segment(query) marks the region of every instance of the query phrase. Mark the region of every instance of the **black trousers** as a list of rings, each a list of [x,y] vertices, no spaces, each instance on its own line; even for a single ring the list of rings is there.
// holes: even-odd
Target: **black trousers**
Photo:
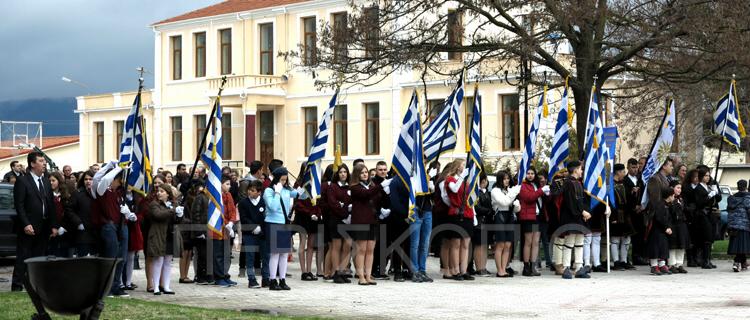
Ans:
[[[372,275],[386,275],[388,270],[387,271],[388,254],[385,249],[386,249],[387,245],[382,245],[381,242],[384,244],[388,244],[390,239],[389,240],[388,232],[390,225],[385,223],[374,226],[376,240],[374,249],[374,253],[372,271]],[[384,239],[381,239],[383,234],[385,235]],[[381,230],[385,230],[385,233],[381,232]]]
[[[195,247],[196,253],[195,257],[196,261],[196,268],[195,272],[196,276],[196,280],[212,280],[214,276],[207,274],[208,257],[207,256],[207,241],[204,239],[195,239]],[[213,263],[213,259],[211,259],[211,263]]]
[[[34,236],[30,236],[22,232],[17,235],[16,258],[12,278],[12,286],[23,286],[26,273],[26,265],[23,261],[26,259],[45,255],[47,249],[48,235],[46,234],[38,234]]]

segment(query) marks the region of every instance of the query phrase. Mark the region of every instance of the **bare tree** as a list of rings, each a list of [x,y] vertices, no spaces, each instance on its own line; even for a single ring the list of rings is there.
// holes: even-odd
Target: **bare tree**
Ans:
[[[567,76],[576,101],[577,124],[579,155],[582,149],[589,101],[592,85],[600,88],[608,79],[629,77],[635,80],[629,94],[639,96],[638,89],[646,87],[664,93],[681,84],[699,84],[709,80],[728,79],[727,69],[747,77],[747,65],[738,62],[745,54],[736,48],[746,48],[750,5],[747,1],[725,0],[414,0],[353,1],[349,3],[351,10],[346,19],[332,23],[323,22],[318,38],[317,64],[308,67],[310,71],[326,69],[340,76],[319,80],[318,86],[333,86],[342,83],[352,85],[373,85],[402,70],[422,70],[422,77],[456,75],[461,71],[461,64],[444,63],[449,58],[461,61],[467,69],[475,70],[479,77],[500,76],[524,67],[526,60],[533,65],[533,76],[522,78],[522,85],[540,85],[543,81],[539,73],[540,68],[556,75],[550,79],[552,87],[561,85]],[[284,52],[289,59],[300,55],[296,52]],[[728,47],[735,51],[727,55]]]

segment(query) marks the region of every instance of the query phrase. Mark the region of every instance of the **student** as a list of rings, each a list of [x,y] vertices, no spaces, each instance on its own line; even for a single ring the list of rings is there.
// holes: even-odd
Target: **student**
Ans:
[[[449,233],[450,239],[450,265],[452,278],[457,281],[459,277],[463,280],[474,280],[474,277],[467,273],[469,248],[470,244],[470,236],[472,232],[474,221],[474,213],[473,208],[469,207],[466,202],[467,190],[467,183],[464,181],[468,174],[468,170],[465,166],[465,160],[461,159],[453,160],[452,172],[451,170],[443,183],[445,184],[445,190],[450,203],[448,213],[449,221],[454,227],[453,232]]]
[[[623,164],[618,163],[614,165],[614,186],[615,202],[616,208],[610,218],[610,232],[611,236],[610,243],[611,260],[613,261],[613,265],[612,270],[623,271],[628,269],[629,265],[627,261],[629,248],[631,243],[631,236],[634,232],[631,217],[627,211],[627,202],[628,197],[624,180],[626,177],[626,170]]]
[[[504,278],[514,276],[506,271],[510,256],[510,251],[511,244],[514,240],[513,231],[513,226],[515,218],[513,210],[517,195],[520,193],[521,186],[510,187],[511,179],[510,175],[504,171],[499,171],[496,175],[496,182],[491,192],[492,207],[494,211],[494,223],[496,228],[503,228],[494,232],[494,239],[495,243],[494,252],[494,258],[497,269],[496,277]]]
[[[552,250],[550,250],[550,234],[549,225],[551,221],[555,225],[557,217],[553,218],[549,215],[557,213],[558,208],[549,208],[555,205],[549,201],[552,199],[552,186],[547,179],[549,173],[545,170],[541,170],[537,174],[535,181],[536,186],[548,186],[551,190],[542,197],[542,201],[540,205],[541,209],[541,213],[539,216],[540,245],[544,250],[545,267],[554,272],[554,269],[552,259]],[[541,262],[541,257],[537,257],[536,262],[535,262],[538,269],[542,269]]]
[[[701,253],[701,269],[712,269],[716,267],[710,261],[713,239],[713,232],[711,220],[712,209],[712,205],[718,195],[718,191],[708,186],[710,179],[709,171],[702,169],[698,171],[698,180],[700,183],[694,186],[692,192],[692,206],[694,207],[693,220],[693,229],[691,233],[693,240],[693,244]]]
[[[334,173],[332,164],[329,164],[324,171],[321,180],[321,190],[320,197],[316,200],[316,205],[321,213],[320,219],[318,221],[318,226],[323,228],[323,233],[322,237],[324,242],[324,248],[317,247],[316,262],[319,274],[321,269],[324,273],[316,275],[318,278],[322,278],[326,281],[332,281],[335,268],[333,267],[331,250],[332,246],[331,230],[328,222],[332,219],[328,202],[328,190],[330,189]],[[320,258],[322,254],[324,258]]]
[[[750,193],[747,192],[748,184],[747,180],[738,180],[737,185],[739,191],[728,198],[727,204],[728,218],[727,228],[730,236],[727,254],[731,255],[735,255],[732,270],[736,272],[747,270],[747,254],[750,254],[750,223],[747,216],[750,212]]]
[[[47,254],[61,257],[69,257],[73,246],[75,233],[81,224],[80,219],[73,212],[71,196],[68,185],[59,171],[51,173],[49,177],[53,199],[55,206],[54,211],[56,216],[56,220],[59,224],[58,235],[49,239],[47,246]]]
[[[380,205],[382,186],[373,182],[369,178],[369,171],[364,164],[358,164],[354,167],[350,183],[350,187],[352,203],[351,220],[352,227],[352,237],[356,244],[355,268],[359,279],[358,285],[375,285],[376,283],[372,278],[372,268],[374,256],[375,238],[376,238],[375,231],[379,218],[384,219],[390,214],[390,209],[381,209]]]
[[[442,229],[447,225],[449,204],[445,187],[445,177],[452,171],[453,161],[445,166],[439,175],[431,177],[436,187],[432,197],[433,199],[433,230],[438,229]],[[449,264],[450,238],[449,236],[450,230],[443,230],[434,233],[433,241],[433,245],[436,255],[440,257],[440,271],[444,279],[453,279]]]
[[[238,209],[241,223],[243,227],[242,238],[242,250],[247,253],[245,256],[246,260],[245,265],[249,267],[246,270],[248,281],[248,288],[261,288],[261,286],[257,281],[254,268],[255,253],[263,251],[260,249],[266,246],[263,228],[266,210],[265,209],[266,205],[260,194],[263,189],[263,183],[259,180],[254,180],[249,182],[246,192],[247,196],[243,198],[238,205]],[[262,278],[265,282],[269,277],[269,270],[266,268],[261,268]],[[266,254],[260,256],[265,261],[270,257]],[[264,262],[262,266],[268,266]]]
[[[487,230],[487,225],[494,222],[494,212],[492,209],[491,195],[488,189],[489,182],[486,173],[482,172],[480,175],[478,200],[474,208],[478,224],[474,226],[471,241],[473,245],[473,259],[475,266],[475,274],[482,277],[492,276],[486,269],[488,251],[488,245],[493,242],[493,234]]]
[[[688,273],[683,266],[685,251],[689,244],[689,232],[687,224],[688,220],[684,210],[684,205],[682,197],[682,185],[679,180],[671,180],[670,185],[674,193],[674,200],[669,207],[670,220],[672,227],[672,234],[668,236],[670,246],[668,263],[672,273]]]
[[[429,193],[416,196],[415,212],[412,217],[414,220],[409,222],[409,238],[410,242],[409,247],[409,256],[411,260],[413,271],[412,281],[417,283],[426,282],[431,282],[435,281],[426,274],[426,261],[429,253],[431,230],[432,232],[432,215],[433,207],[432,198],[435,188],[435,184],[432,178],[428,182],[428,187]],[[436,176],[439,166],[439,162],[433,162],[430,166],[428,173],[429,177]],[[400,186],[404,187],[402,181]]]
[[[518,196],[521,206],[521,211],[519,215],[519,219],[521,223],[521,230],[524,237],[523,256],[524,268],[522,274],[524,276],[540,276],[541,274],[536,270],[535,263],[538,256],[540,232],[538,226],[540,219],[540,215],[543,215],[542,206],[543,196],[545,193],[549,194],[549,186],[538,186],[535,184],[536,176],[536,169],[532,167],[525,172],[525,178],[521,185],[520,192]]]
[[[237,285],[237,283],[231,280],[230,276],[227,272],[231,259],[225,255],[231,251],[231,247],[232,239],[235,235],[234,224],[239,221],[235,206],[229,191],[231,187],[231,179],[228,175],[221,178],[221,183],[222,198],[224,209],[222,213],[222,226],[221,230],[209,231],[210,238],[212,239],[213,251],[213,268],[214,284],[223,287],[228,287]],[[211,212],[208,212],[208,220],[210,217]]]
[[[672,273],[666,265],[666,262],[669,256],[669,249],[668,236],[672,234],[671,224],[669,220],[669,212],[667,206],[671,204],[674,199],[674,191],[670,188],[663,188],[661,191],[661,200],[648,199],[651,207],[652,216],[647,227],[648,236],[647,239],[647,252],[651,268],[651,274],[656,275],[671,275]],[[653,192],[649,190],[649,195]]]
[[[148,241],[147,253],[152,259],[152,264],[148,266],[151,270],[152,274],[152,281],[151,286],[153,287],[154,295],[169,294],[174,294],[170,287],[171,271],[171,265],[172,259],[175,253],[181,253],[181,248],[182,240],[179,231],[175,231],[175,224],[180,222],[184,214],[184,208],[174,203],[173,188],[171,185],[165,183],[157,187],[154,187],[155,199],[149,203],[148,220],[151,221],[147,237]]]
[[[635,269],[634,265],[648,265],[648,261],[645,260],[645,224],[643,221],[643,208],[641,208],[641,202],[645,188],[641,176],[640,171],[641,163],[634,158],[630,158],[627,162],[627,168],[628,172],[627,176],[624,180],[625,189],[627,197],[626,214],[630,216],[634,229],[634,233],[631,237],[632,243],[632,262],[627,265],[626,269]],[[627,258],[620,258],[627,261]]]
[[[287,168],[279,167],[272,172],[273,178],[271,182],[271,187],[266,189],[263,195],[263,199],[266,205],[265,229],[263,228],[266,238],[266,247],[268,248],[269,258],[268,263],[270,281],[269,289],[274,291],[281,290],[290,290],[291,288],[287,285],[285,280],[287,271],[289,254],[292,250],[291,237],[292,237],[290,229],[286,226],[289,222],[291,218],[291,211],[294,199],[298,198],[303,199],[307,198],[306,193],[301,188],[293,189],[289,185]]]
[[[352,243],[351,237],[346,234],[343,227],[345,224],[350,223],[351,201],[349,186],[350,175],[348,167],[343,163],[338,169],[333,177],[333,181],[328,188],[326,198],[330,214],[326,221],[328,222],[332,244],[329,250],[331,251],[331,261],[334,269],[333,278],[335,284],[352,283],[343,272],[349,262]]]
[[[583,251],[584,235],[581,229],[585,229],[586,223],[592,216],[586,209],[588,206],[588,199],[584,194],[583,187],[580,181],[582,174],[582,167],[579,161],[575,160],[568,163],[567,168],[569,174],[563,186],[563,202],[561,208],[560,215],[562,228],[566,228],[565,242],[565,246],[563,250],[563,265],[565,268],[562,275],[563,279],[572,279],[575,272],[575,278],[590,278],[590,275],[582,268],[583,262]],[[574,260],[572,272],[569,267],[571,259],[571,253],[573,254]]]
[[[214,283],[213,274],[208,274],[208,263],[213,261],[213,257],[207,255],[207,248],[208,244],[207,239],[208,233],[205,227],[193,231],[192,234],[196,250],[195,283],[202,285],[210,284]],[[196,196],[191,205],[190,209],[192,224],[199,226],[206,226],[208,222],[208,198],[204,190],[204,183],[198,179],[193,179],[190,183],[195,191]]]
[[[90,255],[94,255],[98,254],[97,245],[98,236],[92,223],[92,203],[94,200],[91,191],[94,173],[90,171],[86,171],[81,176],[77,185],[78,189],[74,194],[72,207],[74,213],[78,216],[82,224],[78,226],[76,232],[75,249],[77,257],[82,257]]]
[[[302,232],[298,232],[299,238],[299,246],[298,251],[301,274],[301,281],[317,281],[318,279],[311,271],[314,252],[314,246],[318,235],[317,231],[318,227],[318,222],[321,216],[320,208],[312,204],[312,200],[308,198],[304,200],[295,201],[293,210],[294,212],[294,224],[305,230]],[[307,167],[307,163],[303,161],[298,177],[303,177]],[[297,179],[294,186],[298,188],[302,186],[303,179]]]

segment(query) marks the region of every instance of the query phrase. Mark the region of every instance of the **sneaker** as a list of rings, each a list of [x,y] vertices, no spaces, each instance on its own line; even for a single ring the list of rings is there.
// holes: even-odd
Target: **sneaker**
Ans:
[[[651,269],[650,273],[653,275],[660,276],[661,274],[661,272],[659,268],[655,266],[651,267]]]
[[[372,275],[372,278],[378,280],[390,280],[390,277],[388,275],[384,275],[379,273]],[[394,277],[395,279],[395,276]]]
[[[214,285],[226,288],[233,286],[230,283],[223,279],[222,279],[215,282],[214,281]]]
[[[411,281],[415,283],[421,283],[423,282],[422,278],[421,273],[417,272],[412,276]]]
[[[279,285],[278,281],[274,279],[275,280],[270,280],[269,286],[269,290],[274,291],[279,291],[283,289],[279,286]]]
[[[588,274],[592,272],[591,266],[585,266],[581,269],[586,271],[584,272]]]
[[[562,273],[562,278],[565,279],[572,279],[573,277],[573,275],[569,267],[566,267]]]
[[[590,273],[590,268],[588,269],[584,267],[584,268],[579,269],[575,274],[575,278],[577,278],[586,279],[591,278]]]
[[[302,281],[311,281],[311,278],[312,274],[310,273],[302,273],[301,278]]]
[[[419,272],[422,282],[428,282],[430,283],[434,281],[434,280],[427,275],[425,271],[420,271],[422,272]]]
[[[486,269],[482,269],[481,271],[480,269],[478,276],[483,277],[490,277],[492,274],[488,271]]]
[[[681,266],[677,267],[677,269],[678,273],[682,274],[686,274],[689,272],[682,266]]]
[[[130,296],[127,292],[123,290],[118,288],[117,290],[111,291],[109,297],[128,297]]]
[[[238,277],[241,278],[245,277],[246,275],[246,269],[244,268],[240,268],[239,271]]]
[[[259,284],[255,278],[250,278],[248,284],[248,288],[257,289],[257,288],[261,288],[260,284]]]
[[[231,286],[235,286],[239,283],[233,281],[229,279],[224,280]]]
[[[124,290],[128,291],[132,291],[136,289],[137,287],[136,285],[132,284],[128,285],[127,285],[122,288]]]
[[[623,267],[623,262],[617,261],[615,261],[613,266],[612,266],[611,270],[616,271],[624,271],[625,269],[624,265]]]
[[[462,276],[464,280],[471,281],[475,280],[475,277],[472,276],[467,273],[464,273]]]
[[[405,280],[402,272],[397,272],[393,274],[395,275],[394,276],[393,281],[396,282],[404,282]]]
[[[281,288],[281,290],[285,290],[287,291],[292,289],[286,284],[285,279],[281,279],[279,282],[279,288]]]
[[[735,263],[737,262],[733,263],[732,270],[735,272],[740,272],[741,267],[740,267],[739,263]]]
[[[628,262],[625,262],[624,261],[623,266],[626,270],[636,270],[637,268],[632,264]]]
[[[607,272],[607,268],[603,265],[599,265],[592,268],[593,273],[594,272]]]

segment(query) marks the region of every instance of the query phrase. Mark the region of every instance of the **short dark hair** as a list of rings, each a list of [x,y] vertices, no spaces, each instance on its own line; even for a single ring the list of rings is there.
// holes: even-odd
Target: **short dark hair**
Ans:
[[[263,165],[263,164],[261,161],[255,160],[251,162],[249,168],[250,166],[250,174],[254,175],[255,174],[262,169]]]
[[[739,191],[746,191],[748,186],[748,181],[743,179],[737,181],[737,186]]]
[[[666,199],[673,195],[674,194],[674,190],[671,188],[663,188],[661,193],[662,199]]]
[[[223,175],[221,179],[221,182],[222,184],[227,181],[229,181],[232,179],[229,176],[225,175]]]
[[[15,166],[18,162],[19,161],[15,160],[10,162],[10,167],[12,171],[15,167]]]
[[[616,163],[613,168],[613,171],[616,172],[626,169],[624,164],[620,163]]]
[[[629,166],[634,165],[638,165],[638,160],[634,158],[630,158],[629,160],[628,158],[627,165]]]
[[[283,166],[283,161],[278,159],[273,159],[269,162],[268,166],[269,172],[271,172],[272,173],[275,169]]]
[[[581,166],[581,162],[577,160],[573,160],[568,163],[566,167],[568,172],[572,174],[573,171],[577,168]]]
[[[354,168],[357,164],[361,163],[364,163],[364,160],[360,158],[356,159],[353,162],[353,166]]]
[[[43,158],[44,156],[44,154],[38,151],[33,151],[29,153],[27,157],[27,161],[28,167],[31,167],[31,164],[37,160],[39,158]]]
[[[387,166],[387,163],[384,161],[379,161],[376,163],[376,167],[379,166]]]
[[[257,191],[262,191],[263,187],[263,183],[259,180],[254,180],[250,181],[247,188],[248,190],[253,189]]]
[[[176,170],[180,170],[180,168],[184,168],[187,166],[183,163],[181,163],[177,165]]]

